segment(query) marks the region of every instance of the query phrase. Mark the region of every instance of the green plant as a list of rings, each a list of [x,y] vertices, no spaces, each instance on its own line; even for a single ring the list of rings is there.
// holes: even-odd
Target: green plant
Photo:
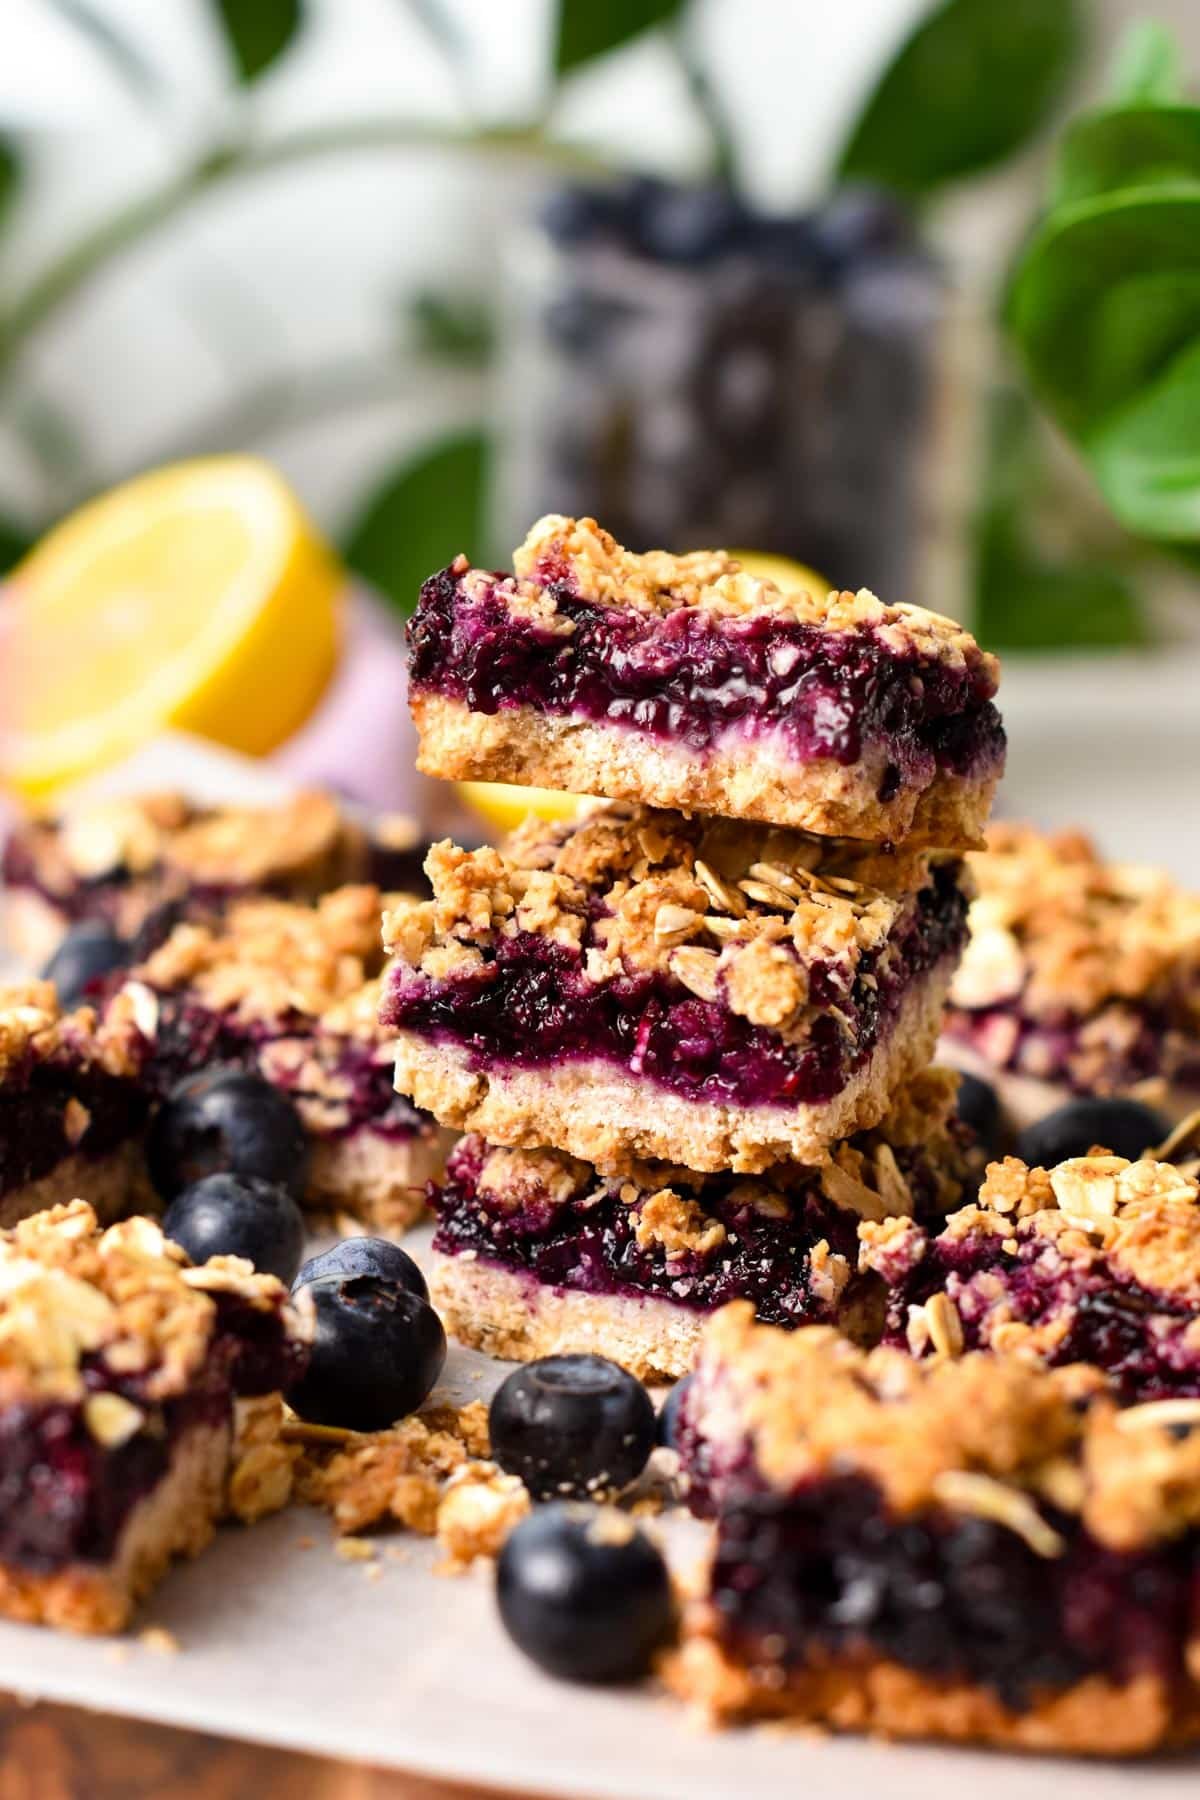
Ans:
[[[721,98],[719,71],[706,66],[695,21],[699,0],[555,0],[547,54],[552,77],[540,109],[516,126],[481,125],[470,115],[471,49],[442,0],[397,0],[450,68],[463,103],[461,123],[440,128],[402,116],[355,117],[268,137],[257,128],[256,91],[299,43],[308,24],[309,0],[208,0],[241,100],[207,145],[162,186],[96,223],[0,308],[0,405],[61,506],[135,470],[93,467],[66,418],[36,389],[28,351],[45,328],[101,273],[220,193],[300,164],[357,150],[437,148],[451,154],[532,158],[556,168],[597,167],[558,141],[554,123],[563,82],[651,32],[673,57],[704,131],[707,153],[698,174],[737,181],[736,139]],[[938,0],[903,44],[849,132],[832,178],[880,181],[921,202],[1009,157],[1039,131],[1073,68],[1081,37],[1080,0]],[[490,324],[485,297],[448,299],[432,289],[410,303],[389,369],[349,354],[324,367],[260,369],[214,417],[184,420],[170,443],[148,446],[141,463],[208,449],[244,446],[283,424],[350,409],[388,378],[400,384],[418,360],[479,365],[489,354]],[[480,553],[485,451],[482,428],[434,442],[382,470],[374,491],[362,499],[342,545],[350,561],[402,607],[410,604],[420,575],[443,555],[447,542]],[[139,104],[153,103],[154,72],[135,42],[90,0],[47,0],[106,54]],[[49,518],[20,518],[0,500],[0,569],[8,566]],[[19,148],[0,137],[0,225],[20,186]]]
[[[1137,33],[1118,62],[1118,89],[1109,103],[1073,121],[1062,140],[1048,207],[1020,257],[1006,304],[1007,324],[1033,391],[1086,460],[1112,512],[1127,530],[1187,554],[1200,553],[1200,107],[1182,101],[1175,51],[1161,30],[1150,26]]]

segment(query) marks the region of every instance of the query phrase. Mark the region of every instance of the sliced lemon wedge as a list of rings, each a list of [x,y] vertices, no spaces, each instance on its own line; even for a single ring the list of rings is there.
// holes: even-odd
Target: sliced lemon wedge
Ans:
[[[824,596],[830,592],[832,584],[810,567],[787,557],[770,553],[736,550],[731,553],[749,574],[757,578],[769,580],[785,592],[806,591],[816,596]]]
[[[137,478],[84,506],[53,529],[16,569],[0,603],[0,778],[31,800],[120,757],[166,726],[190,731],[247,754],[265,754],[286,739],[311,713],[337,663],[343,573],[289,487],[270,466],[253,458],[232,455],[178,464]]]
[[[457,791],[465,803],[498,833],[510,831],[532,814],[548,822],[573,818],[586,802],[585,796],[550,789],[495,783],[468,781],[457,784]]]

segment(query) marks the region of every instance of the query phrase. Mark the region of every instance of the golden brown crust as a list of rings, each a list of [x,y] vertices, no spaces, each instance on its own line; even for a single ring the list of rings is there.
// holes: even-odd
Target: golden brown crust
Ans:
[[[892,1510],[905,1514],[927,1508],[978,1513],[1009,1526],[1040,1555],[1055,1557],[1063,1546],[1040,1509],[1044,1498],[1078,1518],[1093,1538],[1114,1550],[1130,1550],[1173,1539],[1200,1523],[1200,1431],[1171,1431],[1178,1418],[1151,1405],[1120,1412],[1105,1393],[1103,1376],[1078,1365],[1053,1371],[1014,1358],[982,1353],[917,1362],[890,1347],[862,1353],[826,1326],[789,1331],[756,1324],[749,1303],[737,1302],[715,1315],[705,1334],[697,1379],[701,1428],[722,1455],[750,1454],[763,1480],[786,1491],[831,1472],[863,1474],[880,1488]]]
[[[1200,897],[1182,891],[1164,870],[1105,861],[1087,837],[1072,831],[1047,836],[1022,825],[998,824],[989,830],[987,849],[970,859],[980,891],[971,908],[972,938],[951,992],[952,1003],[971,1010],[1019,999],[1021,1012],[1030,1018],[1052,1020],[1064,1011],[1084,1017],[1111,1003],[1173,1000],[1200,1029]]]
[[[691,1369],[706,1315],[661,1299],[595,1295],[543,1285],[534,1278],[466,1254],[436,1257],[430,1276],[431,1297],[448,1332],[461,1343],[503,1360],[526,1361],[553,1354],[596,1353],[615,1361],[643,1382],[673,1381]]]
[[[186,1392],[207,1359],[218,1322],[212,1293],[228,1290],[254,1310],[278,1312],[298,1335],[301,1328],[286,1300],[286,1291],[273,1276],[256,1274],[248,1262],[225,1256],[194,1268],[154,1221],[136,1216],[102,1230],[90,1205],[79,1201],[37,1214],[0,1233],[0,1398],[6,1405],[33,1397],[83,1401],[86,1423],[92,1428],[83,1359],[102,1358],[115,1374],[139,1379],[139,1392],[151,1403]],[[94,1434],[107,1443],[110,1424],[96,1417]],[[141,1422],[129,1418],[129,1429],[141,1429]]]
[[[201,807],[175,791],[97,802],[71,810],[58,819],[32,822],[19,834],[34,863],[40,887],[51,894],[72,892],[81,881],[95,881],[120,871],[137,879],[156,875],[178,889],[191,885],[253,889],[275,884],[308,894],[360,877],[366,870],[367,840],[362,829],[347,819],[332,796],[310,790],[268,807]]]
[[[566,1062],[550,1068],[473,1070],[469,1051],[402,1033],[396,1039],[396,1086],[446,1127],[478,1133],[496,1145],[534,1149],[550,1145],[616,1175],[639,1161],[665,1162],[706,1174],[728,1169],[753,1175],[790,1160],[812,1165],[824,1162],[831,1144],[880,1124],[896,1092],[925,1068],[936,1040],[948,970],[935,969],[905,993],[892,1031],[831,1101],[811,1105],[742,1107],[685,1099],[602,1062]]]
[[[745,746],[713,747],[702,757],[639,732],[511,706],[488,715],[471,712],[464,702],[432,692],[413,692],[409,701],[420,739],[418,768],[427,775],[453,780],[485,780],[546,787],[720,815],[834,837],[966,849],[980,845],[998,778],[994,773],[969,778],[942,771],[928,787],[903,786],[891,801],[878,799],[886,761],[881,751],[870,751],[849,767],[826,757],[802,763],[765,753],[748,754]]]
[[[52,982],[30,981],[0,984],[0,1082],[18,1078],[31,1064],[55,1062],[65,1067],[92,1068],[114,1076],[132,1076],[139,1069],[138,1034],[130,1018],[124,1012],[99,1020],[91,1006],[68,1011],[61,1010]]]
[[[426,1184],[440,1175],[452,1137],[439,1130],[422,1132],[407,1138],[396,1138],[364,1126],[349,1134],[312,1139],[305,1203],[314,1208],[348,1216],[360,1226],[383,1235],[400,1235],[426,1216]]]
[[[1146,1673],[1119,1684],[1094,1675],[1058,1692],[1040,1694],[1026,1711],[1012,1712],[987,1690],[964,1682],[936,1681],[892,1661],[865,1656],[812,1663],[794,1671],[742,1662],[719,1642],[705,1609],[695,1609],[680,1648],[664,1658],[663,1673],[671,1691],[714,1725],[772,1719],[826,1725],[838,1730],[878,1734],[887,1737],[985,1743],[1008,1748],[1079,1755],[1138,1755],[1162,1746],[1193,1742],[1200,1733],[1200,1711],[1193,1701],[1182,1702],[1160,1677]]]
[[[83,1194],[102,1225],[108,1225],[118,1219],[142,1201],[146,1184],[140,1144],[128,1143],[103,1156],[91,1157],[78,1152],[65,1158],[44,1176],[5,1191],[0,1197],[0,1229],[7,1229],[37,1213],[66,1205]]]
[[[773,581],[747,574],[736,560],[723,550],[698,550],[681,556],[658,550],[640,554],[625,549],[591,517],[576,519],[550,514],[537,520],[514,555],[514,609],[526,614],[533,608],[539,625],[552,629],[557,607],[543,584],[565,580],[580,597],[608,606],[663,613],[694,607],[715,617],[741,618],[763,614],[833,632],[871,629],[898,655],[913,655],[961,667],[970,659],[986,672],[994,689],[999,669],[997,659],[982,652],[962,625],[915,605],[885,605],[868,592],[781,590]]]
[[[296,1014],[313,1020],[331,1014],[331,1027],[375,1036],[376,989],[367,985],[381,970],[383,958],[380,929],[384,898],[374,885],[344,886],[322,897],[315,905],[261,897],[235,902],[219,926],[187,923],[177,926],[165,943],[132,971],[117,999],[139,989],[168,994],[184,991],[202,1005],[244,1021],[273,1021]],[[112,1003],[106,1016],[121,1017],[126,1009]]]
[[[177,1555],[196,1556],[206,1547],[224,1510],[230,1458],[230,1429],[224,1425],[193,1427],[179,1442],[166,1475],[134,1508],[121,1533],[115,1555],[108,1564],[73,1563],[50,1574],[34,1574],[15,1565],[0,1563],[0,1615],[25,1623],[41,1623],[79,1633],[110,1633],[125,1628],[139,1599],[151,1590]]]

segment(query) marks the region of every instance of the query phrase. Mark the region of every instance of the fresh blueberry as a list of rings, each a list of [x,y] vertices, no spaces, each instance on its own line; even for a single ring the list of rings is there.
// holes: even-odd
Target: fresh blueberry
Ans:
[[[980,1145],[991,1158],[1002,1154],[1003,1127],[999,1099],[995,1088],[989,1083],[969,1073],[960,1073],[956,1104],[957,1116],[971,1131]]]
[[[130,946],[109,924],[99,921],[87,921],[74,926],[64,937],[43,969],[43,979],[54,983],[62,1009],[69,1010],[83,1003],[101,979],[115,970],[130,964]]]
[[[670,1580],[662,1555],[625,1515],[610,1509],[557,1504],[539,1507],[507,1537],[497,1566],[497,1598],[501,1620],[516,1645],[546,1672],[564,1679],[585,1682],[633,1681],[648,1673],[654,1654],[673,1634],[674,1612]]]
[[[147,1166],[153,1186],[166,1201],[208,1174],[225,1171],[279,1183],[298,1195],[303,1192],[308,1150],[304,1130],[293,1103],[259,1074],[235,1068],[217,1067],[183,1079],[167,1098],[152,1121],[146,1143]]]
[[[734,249],[745,235],[748,223],[745,211],[727,188],[709,187],[664,187],[647,195],[641,207],[639,234],[643,249],[662,261],[695,265]]]
[[[414,1411],[424,1401],[440,1375],[446,1359],[446,1338],[438,1315],[423,1298],[394,1282],[374,1275],[327,1276],[306,1285],[301,1295],[310,1299],[314,1309],[314,1333],[307,1371],[287,1392],[288,1403],[307,1421],[362,1431],[382,1430]]]
[[[656,1424],[657,1443],[664,1448],[677,1449],[676,1436],[680,1408],[693,1381],[693,1376],[689,1373],[675,1383],[658,1412]]]
[[[518,1475],[535,1498],[590,1495],[623,1489],[642,1472],[655,1442],[655,1414],[650,1398],[640,1383],[613,1362],[592,1353],[545,1357],[515,1370],[495,1392],[488,1421],[494,1458],[507,1473]]]
[[[817,232],[823,252],[836,266],[843,267],[862,258],[896,253],[909,247],[912,241],[912,226],[909,214],[897,199],[884,191],[866,186],[846,188],[834,196],[816,217]]]
[[[344,1238],[324,1252],[305,1261],[293,1283],[293,1292],[327,1276],[375,1276],[406,1289],[428,1301],[428,1288],[422,1272],[411,1256],[389,1240],[369,1237]]]
[[[163,1219],[163,1230],[198,1264],[217,1254],[244,1257],[260,1272],[272,1274],[286,1284],[292,1281],[301,1261],[305,1234],[304,1219],[295,1200],[285,1187],[257,1178],[222,1172],[206,1176],[184,1189],[170,1204]]]
[[[538,214],[540,225],[553,242],[563,245],[580,244],[606,230],[614,220],[614,205],[612,197],[607,189],[572,183],[556,187],[545,197]]]
[[[1030,1166],[1052,1167],[1059,1162],[1086,1155],[1095,1145],[1133,1161],[1166,1137],[1170,1126],[1159,1113],[1138,1100],[1119,1098],[1076,1098],[1045,1116],[1018,1134],[1017,1155]]]

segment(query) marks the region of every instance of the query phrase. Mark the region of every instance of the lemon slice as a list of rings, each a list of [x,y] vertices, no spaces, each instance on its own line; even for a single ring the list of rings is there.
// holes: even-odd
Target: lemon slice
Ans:
[[[561,791],[505,784],[468,781],[457,784],[457,791],[466,804],[498,832],[513,830],[531,813],[548,822],[574,818],[587,797]]]
[[[249,457],[229,456],[178,464],[138,478],[83,507],[52,530],[16,569],[0,606],[0,777],[28,798],[36,798],[129,752],[165,726],[188,730],[248,754],[265,754],[287,738],[311,712],[337,661],[342,573],[288,486],[270,466]]]
[[[780,555],[750,551],[735,550],[731,553],[753,577],[772,581],[785,592],[804,590],[816,596],[824,596],[830,592],[832,584],[809,566]]]

